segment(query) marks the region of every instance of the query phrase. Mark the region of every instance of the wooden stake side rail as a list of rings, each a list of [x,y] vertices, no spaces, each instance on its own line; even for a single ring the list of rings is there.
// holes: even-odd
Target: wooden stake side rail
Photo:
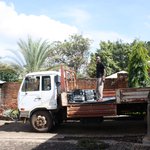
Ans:
[[[61,92],[64,92],[71,91],[77,88],[77,84],[76,73],[72,70],[68,70],[63,68],[62,64],[61,67]]]

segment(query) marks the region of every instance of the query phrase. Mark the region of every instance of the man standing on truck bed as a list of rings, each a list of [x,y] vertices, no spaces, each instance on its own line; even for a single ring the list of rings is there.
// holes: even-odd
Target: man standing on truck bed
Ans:
[[[101,61],[101,59],[98,55],[96,58],[96,74],[97,82],[96,89],[97,101],[102,101],[103,99],[103,90],[104,86],[105,76],[106,70],[105,72],[105,67]]]

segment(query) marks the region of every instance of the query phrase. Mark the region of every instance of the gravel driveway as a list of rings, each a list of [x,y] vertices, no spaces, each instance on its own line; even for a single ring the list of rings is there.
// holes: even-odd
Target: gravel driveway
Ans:
[[[108,120],[103,122],[97,125],[95,124],[82,124],[78,122],[71,122],[63,123],[61,126],[50,133],[34,133],[31,129],[29,123],[24,124],[21,122],[17,122],[0,120],[0,145],[1,143],[0,150],[10,150],[8,149],[16,150],[32,150],[30,149],[37,150],[50,150],[48,149],[57,150],[99,150],[103,149],[112,150],[149,150],[150,146],[144,145],[142,143],[143,138],[147,132],[146,122],[142,120],[114,120],[116,121]]]

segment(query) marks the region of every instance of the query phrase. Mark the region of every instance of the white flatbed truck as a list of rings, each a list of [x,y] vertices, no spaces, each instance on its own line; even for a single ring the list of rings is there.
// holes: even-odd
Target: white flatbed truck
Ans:
[[[146,115],[147,109],[147,101],[148,95],[150,88],[132,88],[118,89],[111,95],[112,91],[107,91],[109,97],[105,97],[104,93],[104,102],[98,102],[95,100],[91,101],[75,102],[69,102],[68,95],[73,91],[78,88],[76,81],[76,74],[72,71],[63,69],[62,65],[60,72],[54,71],[49,71],[35,72],[27,74],[23,80],[18,94],[18,107],[20,114],[20,119],[29,119],[31,125],[33,129],[37,132],[47,132],[52,130],[54,126],[61,123],[65,120],[72,119],[77,119],[81,120],[94,118],[95,119],[100,119],[105,116],[114,116],[128,114],[134,114],[135,112],[139,112]]]

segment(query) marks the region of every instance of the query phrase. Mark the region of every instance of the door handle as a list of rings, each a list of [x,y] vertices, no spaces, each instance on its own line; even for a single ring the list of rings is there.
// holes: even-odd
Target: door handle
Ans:
[[[40,98],[35,98],[34,101],[38,101],[42,99]]]

